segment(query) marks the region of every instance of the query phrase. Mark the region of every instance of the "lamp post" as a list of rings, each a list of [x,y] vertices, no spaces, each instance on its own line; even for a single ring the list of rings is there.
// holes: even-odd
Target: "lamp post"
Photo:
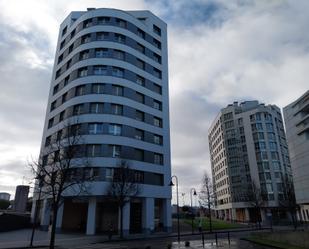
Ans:
[[[179,202],[178,187],[178,179],[176,175],[173,175],[171,178],[171,180],[169,186],[174,186],[173,179],[174,177],[176,181],[176,187],[177,203],[177,225],[178,239],[178,243],[180,243],[180,231],[179,216]]]
[[[39,189],[38,200],[36,202],[38,203],[35,205],[34,216],[32,230],[31,238],[30,241],[30,245],[28,246],[33,247],[33,242],[35,231],[38,209],[39,203],[40,205],[41,192],[43,185],[43,180],[45,176],[43,175],[39,175],[35,178],[39,181],[38,185]]]
[[[193,211],[192,196],[192,192],[193,190],[193,195],[195,196],[197,195],[196,190],[195,188],[191,188],[190,191],[191,208],[191,219],[192,231],[192,235],[194,231],[193,222]]]

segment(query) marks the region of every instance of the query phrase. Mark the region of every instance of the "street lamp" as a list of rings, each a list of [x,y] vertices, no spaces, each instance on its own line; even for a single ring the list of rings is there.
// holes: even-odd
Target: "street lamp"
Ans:
[[[173,175],[171,178],[171,180],[169,186],[174,186],[173,179],[174,177],[176,180],[176,186],[177,202],[177,225],[178,239],[178,243],[180,243],[180,231],[179,216],[179,202],[178,187],[178,179],[176,175]]]
[[[34,179],[38,180],[39,183],[38,184],[39,189],[38,200],[36,201],[37,203],[35,206],[34,215],[32,231],[30,242],[30,247],[33,247],[33,242],[35,230],[36,224],[38,207],[40,203],[41,193],[41,192],[43,185],[43,181],[45,176],[40,174]]]
[[[196,190],[195,188],[191,188],[190,190],[190,194],[191,206],[191,219],[192,231],[192,235],[194,231],[193,224],[193,211],[192,196],[192,192],[193,190],[193,195],[196,196],[197,195]]]

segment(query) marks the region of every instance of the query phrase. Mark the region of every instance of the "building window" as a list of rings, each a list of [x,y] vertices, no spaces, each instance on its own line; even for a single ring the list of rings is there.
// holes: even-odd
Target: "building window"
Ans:
[[[72,59],[71,59],[67,61],[66,65],[66,69],[69,69],[70,68],[72,63]]]
[[[97,23],[100,25],[105,24],[110,22],[110,17],[98,17]]]
[[[96,40],[100,41],[101,40],[106,40],[108,37],[108,32],[100,32],[96,33]]]
[[[59,122],[63,121],[64,119],[65,114],[65,110],[61,112],[59,116]]]
[[[80,96],[85,94],[85,85],[79,85],[81,86],[77,86],[75,90],[75,96]]]
[[[105,180],[108,181],[112,181],[113,179],[114,172],[113,168],[106,168]]]
[[[61,69],[58,69],[56,72],[56,80],[61,74]]]
[[[45,145],[46,146],[50,145],[51,141],[51,136],[48,136],[47,138],[46,136]]]
[[[154,84],[153,87],[154,92],[159,93],[157,94],[162,94],[162,87],[160,85]]]
[[[145,62],[139,59],[137,59],[136,62],[136,66],[141,69],[144,70],[145,70]]]
[[[88,75],[88,71],[87,67],[83,67],[85,68],[80,68],[78,71],[78,75],[79,77],[83,77]]]
[[[119,50],[114,50],[113,53],[113,58],[121,60],[124,60],[125,58],[125,53],[123,51]]]
[[[60,45],[60,50],[64,47],[65,43],[65,40],[63,40]]]
[[[100,83],[94,83],[96,84],[92,84],[92,93],[95,94],[102,94],[104,91],[104,84]]]
[[[161,79],[162,78],[162,74],[161,71],[155,68],[153,68],[153,72],[154,76]]]
[[[91,38],[89,34],[82,36],[81,39],[81,44],[83,44],[87,43],[91,41]]]
[[[121,134],[122,126],[117,124],[109,124],[108,131],[109,134],[112,135],[120,136]]]
[[[144,131],[139,129],[135,129],[135,139],[142,140],[144,139]]]
[[[123,96],[123,87],[118,85],[112,85],[112,91],[113,95],[119,96]]]
[[[83,112],[83,104],[76,104],[78,105],[74,105],[73,110],[73,115],[81,115]]]
[[[142,161],[144,161],[144,151],[139,149],[135,149],[135,160]]]
[[[124,76],[124,69],[116,67],[113,67],[112,70],[112,76],[119,77],[123,78]]]
[[[71,40],[75,35],[76,31],[75,29],[71,32],[70,36]]]
[[[57,132],[56,139],[58,141],[60,141],[62,138],[63,134],[62,130],[60,130]]]
[[[94,66],[93,71],[94,75],[107,75],[107,67],[105,66]]]
[[[98,48],[96,49],[95,50],[95,57],[98,58],[108,57],[108,49],[106,48]]]
[[[137,91],[135,95],[136,97],[135,96],[136,100],[137,101],[141,103],[144,103],[144,95],[138,92]]]
[[[155,117],[153,118],[154,126],[161,127],[162,127],[162,120],[159,118]]]
[[[145,48],[142,44],[138,43],[136,45],[136,49],[140,52],[144,54],[145,54]]]
[[[53,90],[53,94],[56,94],[58,92],[59,88],[59,84],[55,85],[57,86],[54,86]]]
[[[139,121],[142,121],[143,123],[144,119],[144,113],[140,111],[136,110],[135,115],[135,119]]]
[[[61,54],[58,58],[58,65],[63,59],[63,54]]]
[[[138,75],[136,75],[136,83],[139,85],[144,86],[145,84],[145,78],[142,77]]]
[[[268,139],[271,140],[276,140],[275,133],[269,132],[268,132],[267,136],[268,134]]]
[[[116,21],[116,23],[119,27],[126,28],[126,21],[119,18],[117,18]]]
[[[84,21],[83,24],[83,28],[86,28],[91,26],[92,24],[92,19],[88,19]]]
[[[88,157],[95,157],[100,156],[101,152],[100,154],[101,150],[101,145],[97,144],[89,144],[91,145],[87,145],[87,152],[86,152]]]
[[[63,94],[62,97],[62,104],[66,102],[68,100],[68,96],[67,92]]]
[[[111,113],[117,115],[122,115],[123,111],[123,106],[118,104],[112,104],[111,107]]]
[[[82,51],[80,54],[80,60],[88,59],[89,57],[89,50],[84,50],[86,51]]]
[[[56,100],[51,103],[50,111],[53,111],[56,107]]]
[[[137,30],[137,35],[143,39],[145,39],[145,32],[140,29]]]
[[[154,25],[153,26],[153,32],[160,36],[161,36],[161,30],[158,26]]]
[[[52,127],[54,122],[54,118],[50,118],[52,119],[49,119],[48,126],[48,128],[51,128]]]
[[[82,134],[81,130],[81,126],[80,124],[76,124],[69,127],[69,135],[74,136],[78,136]]]
[[[103,124],[101,123],[89,123],[88,126],[88,134],[103,134]]]
[[[153,45],[159,49],[161,49],[161,42],[155,39],[153,39]]]
[[[158,100],[153,100],[153,108],[157,109],[158,110],[162,110],[162,106],[161,102],[157,101]]]
[[[119,42],[120,43],[125,43],[126,41],[126,37],[123,35],[119,34],[115,34],[115,41]]]
[[[74,45],[75,44],[71,44],[69,47],[69,52],[68,50],[69,54],[73,51]]]
[[[272,165],[274,170],[279,171],[281,170],[281,167],[280,162],[276,161],[272,161]]]
[[[154,61],[159,62],[157,63],[161,64],[161,56],[157,55],[159,54],[153,53],[153,57]]]
[[[272,123],[266,123],[266,127],[267,131],[274,131],[274,128]]]
[[[276,151],[278,149],[277,144],[276,142],[270,142],[269,144],[270,150]]]
[[[271,152],[271,159],[274,160],[279,160],[279,154],[276,152]]]
[[[70,76],[69,74],[66,78],[65,76],[64,82],[64,86],[66,86],[69,82]]]
[[[90,113],[103,113],[103,103],[90,103]]]
[[[162,145],[162,139],[163,141],[162,136],[156,135],[155,135],[154,136],[154,143],[160,145]]]
[[[154,153],[154,164],[158,164],[162,165],[163,163],[163,155],[156,153]]]
[[[112,153],[112,157],[116,157],[116,158],[120,157],[121,153],[121,147],[118,145],[111,145]]]

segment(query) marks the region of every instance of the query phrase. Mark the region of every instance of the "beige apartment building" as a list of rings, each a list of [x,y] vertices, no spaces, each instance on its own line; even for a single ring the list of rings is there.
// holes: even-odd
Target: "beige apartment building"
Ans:
[[[284,187],[283,180],[285,176],[291,176],[291,171],[288,151],[281,113],[280,109],[274,105],[268,105],[262,104],[257,101],[246,101],[242,103],[235,102],[222,109],[217,116],[209,129],[208,135],[211,160],[212,173],[216,197],[215,205],[217,217],[225,220],[252,221],[256,221],[258,216],[265,222],[270,216],[274,221],[277,220],[287,218],[287,214],[280,207],[280,202],[284,197]],[[256,214],[251,201],[249,199],[249,192],[253,182],[263,195],[264,200],[260,214]]]
[[[309,91],[308,91],[295,101],[290,104],[284,108],[284,115],[287,134],[287,139],[288,143],[294,182],[295,193],[297,202],[300,206],[300,210],[297,217],[301,220],[309,221]]]

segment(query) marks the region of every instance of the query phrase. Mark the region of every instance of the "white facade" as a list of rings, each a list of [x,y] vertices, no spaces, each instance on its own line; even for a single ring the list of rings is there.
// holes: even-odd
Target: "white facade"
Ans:
[[[269,105],[259,104],[258,101],[247,101],[240,104],[236,102],[223,108],[211,125],[208,133],[213,181],[215,186],[217,215],[223,219],[243,221],[247,222],[256,219],[256,213],[248,199],[249,191],[253,181],[262,192],[265,200],[261,214],[257,214],[264,220],[266,219],[266,213],[272,212],[275,216],[280,201],[283,197],[283,176],[291,174],[286,141],[280,109],[273,105]]]
[[[286,128],[287,138],[288,143],[292,169],[294,182],[295,194],[297,203],[300,205],[300,212],[299,216],[300,220],[304,220],[309,221],[309,91],[308,91],[295,101],[284,108],[284,115]]]
[[[65,122],[78,123],[83,131],[83,139],[92,153],[85,155],[94,171],[98,172],[99,179],[91,182],[91,193],[82,200],[76,201],[68,196],[57,217],[57,228],[62,229],[78,229],[90,234],[107,231],[109,223],[113,223],[114,230],[119,230],[118,211],[112,204],[105,202],[104,195],[114,168],[118,167],[121,159],[128,161],[131,169],[139,173],[141,180],[141,191],[124,209],[124,234],[140,232],[149,233],[161,228],[168,232],[171,228],[171,189],[168,185],[171,177],[170,147],[167,47],[167,25],[149,11],[125,11],[103,8],[71,13],[63,22],[60,28],[43,135],[41,153],[44,153],[44,147],[52,141]],[[50,224],[43,218],[45,213],[48,220],[51,214],[46,207],[42,212],[41,225]]]

